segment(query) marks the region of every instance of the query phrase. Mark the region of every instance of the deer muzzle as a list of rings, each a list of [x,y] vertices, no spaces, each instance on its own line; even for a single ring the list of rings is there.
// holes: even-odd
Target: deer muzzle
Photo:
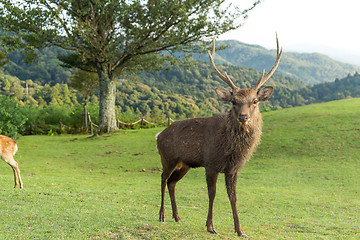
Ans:
[[[249,116],[246,114],[240,114],[239,117],[239,121],[244,124],[245,123],[249,120]]]

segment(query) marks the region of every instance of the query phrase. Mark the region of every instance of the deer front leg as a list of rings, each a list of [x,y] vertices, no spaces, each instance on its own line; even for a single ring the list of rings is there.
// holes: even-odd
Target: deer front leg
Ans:
[[[245,238],[249,238],[245,233],[240,224],[236,203],[237,201],[236,194],[236,190],[237,178],[238,172],[237,172],[233,174],[225,173],[225,179],[228,196],[230,201],[233,215],[234,223],[235,230],[239,237],[240,236]]]
[[[213,203],[215,198],[216,192],[216,185],[218,174],[217,172],[206,170],[206,178],[208,190],[209,202],[209,206],[207,219],[206,223],[207,231],[213,234],[217,234],[217,232],[215,230],[213,223]]]

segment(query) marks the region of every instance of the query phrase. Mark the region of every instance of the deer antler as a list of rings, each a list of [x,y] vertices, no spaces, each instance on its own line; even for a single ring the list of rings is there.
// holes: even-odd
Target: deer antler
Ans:
[[[257,83],[253,89],[257,90],[258,89],[271,77],[276,70],[279,64],[283,49],[279,49],[279,45],[277,33],[276,33],[277,51],[277,57],[275,63],[273,67],[265,77],[264,78],[265,71],[264,69],[260,78]]]
[[[215,37],[213,40],[213,47],[211,55],[209,50],[208,53],[210,60],[212,66],[215,71],[219,77],[221,79],[226,83],[233,89],[235,89],[237,88],[231,80],[229,76],[228,77],[226,71],[224,76],[217,68],[214,61],[213,57],[215,53]]]

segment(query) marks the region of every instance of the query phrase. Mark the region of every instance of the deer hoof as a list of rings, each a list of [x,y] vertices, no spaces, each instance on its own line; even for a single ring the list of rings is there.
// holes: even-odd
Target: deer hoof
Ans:
[[[165,219],[163,218],[164,219],[160,218],[159,221],[161,222],[165,222]]]
[[[247,234],[242,234],[241,237],[244,238],[250,239],[249,236],[245,235]]]
[[[212,230],[208,230],[209,233],[213,234],[217,234],[216,230],[214,229]]]

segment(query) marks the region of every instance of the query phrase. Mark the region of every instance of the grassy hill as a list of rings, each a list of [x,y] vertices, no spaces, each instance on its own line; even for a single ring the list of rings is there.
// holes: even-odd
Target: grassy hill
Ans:
[[[15,157],[20,165],[25,188],[13,190],[13,177],[11,168],[3,163],[0,167],[2,213],[0,217],[0,238],[5,239],[225,239],[240,239],[234,234],[231,210],[224,185],[223,175],[219,175],[217,193],[214,206],[214,225],[219,234],[215,236],[208,234],[205,227],[207,208],[207,191],[203,168],[192,169],[177,186],[177,199],[182,223],[176,223],[172,220],[169,196],[166,194],[166,212],[167,220],[164,224],[157,221],[160,202],[160,183],[161,167],[154,136],[161,128],[121,131],[114,135],[89,138],[81,135],[41,136],[26,136],[18,139],[19,151]],[[359,186],[360,178],[358,171],[360,156],[359,148],[360,136],[360,99],[350,99],[264,113],[264,131],[261,144],[252,158],[239,174],[238,187],[238,209],[243,228],[252,239],[360,239],[359,225],[360,213]]]
[[[289,52],[285,49],[277,72],[298,79],[307,84],[312,85],[317,83],[333,81],[337,78],[344,78],[350,73],[360,72],[360,66],[348,64],[336,61],[325,55],[317,53],[303,53]],[[218,44],[227,44],[231,46],[223,51],[218,51],[215,59],[220,63],[232,64],[238,66],[244,66],[261,71],[265,68],[267,71],[271,68],[276,56],[276,51],[267,49],[257,45],[244,44],[242,42],[231,40],[219,41]],[[274,48],[276,48],[275,41],[274,42]]]

